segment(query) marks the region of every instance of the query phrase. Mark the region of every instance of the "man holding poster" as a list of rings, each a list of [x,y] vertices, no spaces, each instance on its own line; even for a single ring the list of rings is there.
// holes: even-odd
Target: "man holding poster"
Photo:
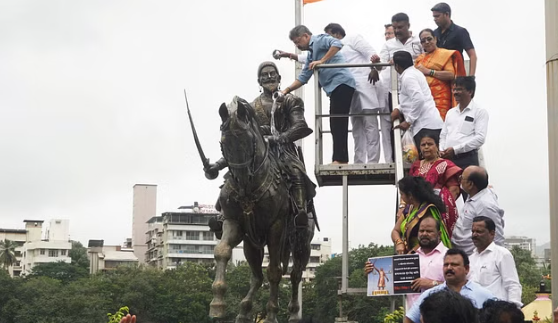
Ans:
[[[444,282],[443,265],[443,260],[447,249],[440,240],[440,223],[431,216],[426,216],[420,222],[418,235],[420,247],[417,251],[419,257],[420,271],[420,278],[414,279],[411,286],[413,291],[418,294],[407,294],[407,310],[411,308],[416,299],[419,297],[421,292],[438,285]],[[372,273],[377,267],[370,261],[365,264],[365,270],[366,274]]]

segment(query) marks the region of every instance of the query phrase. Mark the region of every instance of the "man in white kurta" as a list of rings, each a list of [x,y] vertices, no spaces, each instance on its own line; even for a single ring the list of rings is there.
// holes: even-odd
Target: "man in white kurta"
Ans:
[[[352,131],[355,147],[354,163],[378,163],[380,156],[380,139],[377,114],[380,108],[377,91],[379,91],[379,85],[370,84],[368,77],[370,73],[370,68],[362,67],[349,68],[356,82],[356,88],[353,97],[350,110],[350,114],[368,114],[365,116],[355,116],[351,117]],[[362,64],[369,64],[370,58],[377,53],[372,46],[360,35],[356,34],[352,35],[346,35],[344,30],[339,24],[331,23],[325,27],[324,31],[342,42],[344,46],[340,51],[346,59],[347,63]]]

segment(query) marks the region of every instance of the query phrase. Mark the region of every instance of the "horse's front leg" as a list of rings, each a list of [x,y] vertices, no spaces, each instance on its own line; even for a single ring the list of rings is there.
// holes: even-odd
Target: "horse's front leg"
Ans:
[[[232,255],[232,249],[242,241],[242,234],[238,223],[230,220],[225,220],[223,224],[223,232],[222,239],[215,248],[214,252],[214,256],[216,264],[215,277],[212,287],[213,295],[213,299],[210,304],[209,316],[212,318],[222,318],[225,316],[226,304],[224,300],[224,296],[227,289],[225,277],[227,264]]]
[[[267,246],[269,253],[269,264],[267,270],[268,279],[270,286],[270,293],[267,305],[267,316],[264,323],[277,323],[278,305],[279,284],[282,278],[281,261],[281,249],[283,241],[282,240],[282,236],[284,225],[283,221],[279,219],[273,226],[269,234]]]

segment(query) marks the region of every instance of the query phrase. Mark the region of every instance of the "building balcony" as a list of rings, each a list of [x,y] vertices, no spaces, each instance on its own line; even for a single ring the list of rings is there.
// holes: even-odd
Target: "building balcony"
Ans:
[[[213,259],[214,257],[213,252],[209,253],[204,253],[191,251],[181,250],[175,250],[169,253],[164,257],[169,258],[186,258],[207,259]]]
[[[170,239],[165,242],[165,244],[169,245],[169,244],[190,245],[217,245],[218,241],[216,240],[188,240],[184,238],[177,237],[168,238]]]

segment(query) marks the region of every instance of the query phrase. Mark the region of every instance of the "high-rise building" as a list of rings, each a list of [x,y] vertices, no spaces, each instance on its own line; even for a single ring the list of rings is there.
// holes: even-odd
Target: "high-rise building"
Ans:
[[[145,242],[148,248],[145,257],[147,263],[155,267],[166,269],[173,269],[182,264],[191,261],[210,264],[214,262],[214,249],[218,242],[214,233],[209,230],[208,223],[211,218],[220,214],[210,205],[204,205],[194,202],[193,206],[182,206],[178,210],[164,213],[161,216],[153,217],[147,221],[148,229],[145,233]],[[236,263],[245,259],[241,247],[233,248],[232,263]]]
[[[27,231],[22,229],[4,229],[0,228],[0,241],[10,240],[16,244],[15,253],[16,261],[13,265],[8,267],[8,272],[11,277],[16,277],[21,275],[22,271],[23,247],[26,241]]]
[[[137,258],[140,264],[145,262],[145,254],[147,250],[147,246],[145,242],[145,234],[148,230],[148,220],[156,215],[157,185],[147,184],[136,184],[133,188],[133,212],[132,235],[132,247]]]

